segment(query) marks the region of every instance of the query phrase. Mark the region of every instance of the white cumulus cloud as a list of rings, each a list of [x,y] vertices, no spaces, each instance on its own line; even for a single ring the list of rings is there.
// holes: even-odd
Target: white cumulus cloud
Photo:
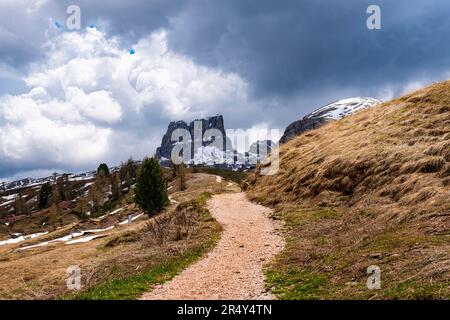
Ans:
[[[81,170],[95,167],[99,162],[106,161],[116,164],[130,155],[139,158],[153,153],[169,121],[181,119],[189,120],[193,118],[218,113],[251,112],[255,109],[248,101],[248,84],[237,75],[198,65],[189,58],[171,51],[167,43],[166,32],[162,30],[142,39],[133,46],[137,54],[131,55],[127,49],[120,46],[120,40],[94,28],[88,28],[79,32],[62,32],[44,44],[47,55],[45,61],[35,65],[24,79],[30,92],[19,95],[0,95],[0,158],[1,176],[16,174],[20,171],[45,170],[60,168],[67,170]]]

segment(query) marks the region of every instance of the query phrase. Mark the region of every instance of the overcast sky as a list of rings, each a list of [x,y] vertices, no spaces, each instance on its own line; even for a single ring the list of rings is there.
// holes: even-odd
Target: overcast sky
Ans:
[[[371,96],[385,101],[435,81],[447,79],[450,73],[450,2],[446,0],[308,0],[277,1],[249,0],[149,0],[70,1],[50,0],[0,0],[0,178],[6,179],[45,175],[54,171],[76,172],[95,168],[102,161],[114,166],[130,156],[137,158],[153,154],[170,121],[191,119],[217,114],[224,114],[226,128],[278,128],[282,130],[290,123],[316,108],[339,99],[355,96]],[[81,30],[69,31],[66,25],[66,7],[76,3],[81,9]],[[367,8],[371,3],[381,7],[381,30],[369,30],[366,26]],[[132,47],[136,54],[128,53]]]

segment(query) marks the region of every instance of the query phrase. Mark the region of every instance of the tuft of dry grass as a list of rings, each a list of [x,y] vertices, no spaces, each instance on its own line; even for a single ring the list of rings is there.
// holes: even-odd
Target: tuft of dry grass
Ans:
[[[313,297],[418,298],[422,296],[411,294],[411,290],[420,291],[424,298],[450,298],[450,200],[450,82],[443,82],[361,112],[339,121],[329,123],[318,129],[297,137],[280,148],[280,171],[274,176],[259,176],[260,168],[242,184],[243,188],[247,190],[250,198],[263,204],[274,206],[280,216],[291,223],[289,237],[292,241],[276,265],[277,270],[298,268],[302,280],[305,270],[316,272],[322,281],[320,287],[326,287],[328,293]],[[379,264],[385,275],[385,288],[380,292],[368,292],[363,283],[366,278],[365,268],[371,264]],[[334,219],[317,219],[312,217],[325,208],[338,212]],[[283,297],[294,297],[281,289]],[[282,282],[278,276],[272,275],[272,279],[277,279]],[[379,254],[377,259],[367,258]],[[331,261],[324,264],[323,259]]]

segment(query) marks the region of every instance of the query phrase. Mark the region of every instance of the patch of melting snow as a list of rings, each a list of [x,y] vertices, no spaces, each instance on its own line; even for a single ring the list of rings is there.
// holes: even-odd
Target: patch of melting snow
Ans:
[[[69,234],[69,235],[50,241],[50,242],[54,242],[59,241],[65,242],[78,237],[82,236],[86,234],[92,233],[96,233],[108,231],[114,228],[114,226],[109,227],[104,229],[96,229],[86,230]]]
[[[118,209],[117,209],[109,213],[108,215],[113,215],[123,210],[125,207],[123,207]]]
[[[92,235],[94,236],[89,236],[73,240],[66,242],[66,245],[69,245],[79,243],[83,243],[88,242],[92,240],[97,238],[107,236],[105,235]]]
[[[101,229],[93,229],[76,232],[70,234],[59,238],[37,244],[19,248],[16,250],[23,250],[46,246],[52,243],[61,242],[65,242],[65,244],[72,244],[88,242],[92,240],[97,238],[106,236],[105,234],[101,235],[93,235],[78,239],[74,239],[86,234],[93,233],[98,233],[108,231],[114,228],[114,225],[107,228]],[[32,239],[38,236],[43,235],[49,233],[47,232],[24,236],[17,234],[15,234],[19,237],[0,242],[0,245],[7,244],[17,243],[26,240]],[[133,222],[145,214],[141,213],[131,218],[132,223]],[[111,215],[116,213],[124,209],[126,207],[122,207],[108,214]],[[124,225],[128,223],[128,219],[117,224]]]
[[[88,175],[84,176],[75,176],[75,177],[73,176],[69,178],[69,181],[80,181],[92,179],[94,178],[94,175]]]
[[[16,200],[10,200],[5,202],[1,204],[0,205],[1,207],[6,206],[14,202]]]
[[[114,228],[114,226],[112,226],[102,229],[93,229],[84,231],[84,233],[96,233],[101,232],[108,231]]]
[[[139,214],[136,216],[131,218],[131,220],[132,222],[144,215],[142,212],[141,214]],[[123,225],[128,224],[128,220],[127,220],[120,222],[119,225]]]
[[[92,233],[97,233],[101,232],[108,231],[114,228],[114,226],[113,226],[103,229],[95,229],[87,230],[69,234],[69,235],[59,238],[53,240],[47,241],[34,245],[23,247],[18,249],[18,250],[22,250],[31,249],[33,248],[45,246],[52,243],[60,242],[64,242],[67,244],[72,244],[68,242],[71,242],[76,241],[75,238],[82,236],[85,234]],[[93,236],[89,236],[92,237],[97,237],[104,236],[106,235],[97,235]],[[83,241],[81,242],[85,242],[87,241]],[[93,238],[90,240],[95,239]],[[88,238],[90,237],[85,237]]]
[[[79,190],[83,190],[93,185],[95,183],[91,182],[87,182],[89,183],[85,183],[84,186],[79,189]]]
[[[85,233],[83,230],[82,232],[72,233],[66,236],[49,241],[49,243],[58,242],[65,242],[80,236],[84,235]]]
[[[18,194],[11,194],[13,195],[3,196],[2,197],[3,199],[8,201],[13,200],[15,200],[18,196]]]
[[[9,240],[0,241],[0,246],[4,245],[11,244],[19,243],[23,241],[28,240],[44,235],[48,233],[49,232],[41,232],[43,233],[38,233],[27,235],[22,236],[22,235],[15,238],[7,239]]]
[[[18,248],[17,250],[21,251],[22,250],[30,249],[38,247],[42,247],[47,245],[50,244],[50,241],[46,241],[35,245],[25,246],[27,247]]]

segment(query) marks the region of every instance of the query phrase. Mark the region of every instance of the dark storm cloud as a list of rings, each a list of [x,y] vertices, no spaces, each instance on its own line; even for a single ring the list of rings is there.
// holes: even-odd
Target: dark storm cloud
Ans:
[[[6,0],[0,3],[0,62],[4,64],[21,70],[26,68],[29,63],[42,59],[45,55],[42,46],[50,35],[55,34],[63,30],[67,17],[66,8],[70,5],[77,5],[81,8],[82,28],[86,27],[92,24],[96,25],[112,34],[122,36],[123,43],[132,43],[149,34],[153,31],[167,26],[170,17],[177,14],[189,2],[180,0],[167,1],[163,0],[153,0],[149,1],[135,0],[123,1],[119,0],[101,1],[79,0],[81,1],[66,0],[60,1]],[[61,30],[56,29],[54,22],[61,23]]]
[[[397,88],[406,82],[419,78],[442,78],[450,65],[450,21],[448,17],[450,10],[450,1],[415,1],[363,1],[359,0],[335,1],[241,1],[230,1],[198,1],[174,19],[170,35],[171,45],[177,50],[196,58],[198,62],[213,65],[219,65],[229,70],[234,70],[246,76],[254,87],[256,96],[276,94],[282,96],[301,93],[306,95],[311,91],[322,90],[327,87],[360,88],[362,94],[374,94],[380,86],[390,83]],[[382,12],[382,30],[372,32],[366,28],[367,8],[370,3],[380,5]]]
[[[167,27],[170,17],[176,15],[189,5],[189,1],[181,0],[152,0],[148,1],[138,0],[131,0],[127,1],[119,0],[102,1],[82,0],[75,3],[82,9],[82,20],[85,27],[91,23],[102,22],[107,22],[107,28],[109,33],[119,35],[125,38],[124,41],[136,41],[157,29]],[[75,2],[71,0],[63,0],[60,4],[64,9]],[[102,28],[102,24],[98,27]]]
[[[197,62],[237,72],[250,81],[256,97],[275,95],[288,98],[292,94],[307,94],[323,88],[336,87],[358,88],[366,95],[375,94],[380,86],[389,82],[396,89],[413,78],[441,79],[450,63],[449,18],[450,2],[443,0],[428,1],[384,0],[371,1],[361,0],[318,0],[244,1],[238,0],[216,1],[201,0],[193,1],[171,0],[93,1],[83,0],[76,3],[82,10],[83,26],[104,21],[109,33],[119,35],[124,43],[129,44],[159,28],[169,29],[170,48],[194,58]],[[28,22],[24,13],[30,6],[9,4],[10,13],[3,4],[2,24],[5,31],[0,38],[0,52],[3,63],[20,67],[43,56],[38,43],[43,40],[49,19],[64,21],[66,17],[65,8],[74,1],[65,0],[48,3],[35,10],[36,14]],[[370,31],[366,28],[367,8],[369,4],[378,4],[382,10],[382,30]]]

